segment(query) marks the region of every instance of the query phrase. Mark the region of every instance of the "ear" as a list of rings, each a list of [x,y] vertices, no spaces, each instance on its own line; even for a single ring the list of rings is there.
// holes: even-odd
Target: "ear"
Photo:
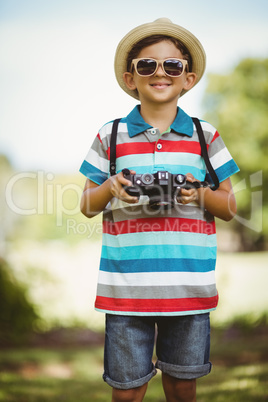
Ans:
[[[183,89],[187,90],[187,91],[191,89],[194,85],[197,79],[197,75],[196,74],[191,72],[192,73],[187,73],[185,83]]]
[[[133,74],[129,72],[125,72],[123,75],[123,79],[125,83],[128,88],[128,89],[133,90],[135,90],[137,88],[134,78]]]

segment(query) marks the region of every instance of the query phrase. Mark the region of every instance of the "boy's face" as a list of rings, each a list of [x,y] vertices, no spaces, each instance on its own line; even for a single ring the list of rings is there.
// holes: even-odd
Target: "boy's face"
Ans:
[[[164,103],[173,103],[177,105],[177,102],[181,92],[183,89],[188,90],[192,88],[196,80],[196,74],[184,72],[180,77],[171,77],[167,75],[160,64],[154,74],[148,77],[138,75],[134,68],[132,73],[128,72],[124,73],[124,79],[125,83],[129,89],[138,91],[141,104],[148,103],[155,103],[159,104]],[[161,60],[169,58],[176,58],[183,59],[183,56],[180,51],[172,42],[165,40],[142,49],[137,58],[152,58],[157,60]]]

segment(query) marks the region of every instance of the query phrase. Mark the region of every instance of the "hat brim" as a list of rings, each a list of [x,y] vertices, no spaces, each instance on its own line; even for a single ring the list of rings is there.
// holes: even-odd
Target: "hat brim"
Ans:
[[[125,84],[123,79],[123,75],[127,70],[127,59],[130,51],[136,43],[147,37],[154,35],[163,35],[172,37],[183,43],[189,51],[192,58],[192,71],[197,75],[197,79],[195,85],[200,81],[204,73],[206,64],[206,56],[203,47],[197,38],[188,30],[178,25],[174,24],[167,18],[161,18],[151,23],[147,23],[139,26],[130,31],[119,43],[115,55],[114,66],[116,78],[121,88],[132,97],[139,99],[137,92],[129,89]],[[180,96],[184,95],[187,91],[183,90]]]

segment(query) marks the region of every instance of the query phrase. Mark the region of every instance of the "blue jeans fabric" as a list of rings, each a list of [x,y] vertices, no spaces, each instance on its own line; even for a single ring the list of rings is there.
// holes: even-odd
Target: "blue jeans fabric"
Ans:
[[[164,317],[126,316],[106,314],[106,324],[103,379],[111,386],[118,389],[129,389],[141,386],[148,382],[156,373],[156,368],[173,377],[180,379],[194,379],[208,374],[211,370],[211,365],[209,361],[210,345],[210,324],[209,313],[196,315]],[[156,349],[157,361],[155,366],[152,361],[155,339],[156,341]]]

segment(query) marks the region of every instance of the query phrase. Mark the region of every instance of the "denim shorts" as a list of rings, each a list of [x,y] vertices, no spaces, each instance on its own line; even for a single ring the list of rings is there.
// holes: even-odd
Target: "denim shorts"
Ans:
[[[141,386],[148,382],[156,373],[156,368],[173,377],[180,379],[195,379],[208,374],[211,370],[211,365],[209,361],[210,347],[210,322],[209,313],[184,316],[160,317],[106,315],[106,325],[104,359],[104,371],[103,378],[111,387],[119,389],[129,389]],[[155,366],[152,361],[155,342],[157,360]]]

